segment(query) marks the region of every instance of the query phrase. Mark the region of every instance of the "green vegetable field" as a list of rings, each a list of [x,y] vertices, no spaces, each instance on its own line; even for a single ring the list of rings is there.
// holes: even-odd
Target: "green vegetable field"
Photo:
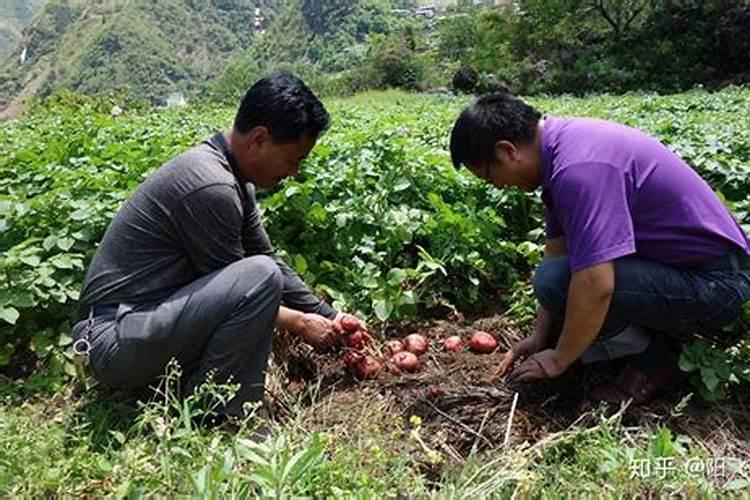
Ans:
[[[0,128],[0,451],[0,496],[192,496],[209,498],[259,496],[427,497],[629,495],[722,495],[750,489],[750,342],[726,348],[718,340],[747,332],[746,321],[686,345],[679,362],[687,380],[682,391],[660,402],[659,410],[593,407],[571,412],[570,400],[546,401],[544,393],[513,402],[514,392],[492,386],[488,373],[497,361],[470,364],[464,374],[444,356],[433,359],[429,375],[357,383],[328,355],[309,352],[280,335],[268,379],[278,412],[271,439],[258,444],[241,431],[235,435],[200,429],[193,423],[194,401],[178,401],[166,380],[158,397],[136,408],[101,394],[98,388],[76,381],[70,353],[70,325],[86,267],[116,209],[152,171],[174,155],[230,126],[235,108],[127,109],[120,117],[109,113],[114,103],[59,93]],[[300,175],[259,196],[265,225],[277,250],[308,284],[338,307],[366,317],[376,341],[420,329],[442,333],[447,325],[490,325],[516,340],[529,329],[535,308],[529,275],[543,254],[543,215],[538,193],[494,189],[452,166],[447,149],[449,130],[468,98],[387,91],[325,102],[334,123],[304,163]],[[601,117],[621,122],[658,136],[698,171],[750,232],[750,88],[732,87],[713,93],[700,91],[664,96],[636,93],[619,96],[533,98],[529,101],[547,114]],[[434,387],[457,399],[468,391],[478,401],[476,414],[459,416],[445,409],[432,411],[422,392]],[[574,392],[576,377],[559,383]],[[218,394],[231,388],[207,387]]]

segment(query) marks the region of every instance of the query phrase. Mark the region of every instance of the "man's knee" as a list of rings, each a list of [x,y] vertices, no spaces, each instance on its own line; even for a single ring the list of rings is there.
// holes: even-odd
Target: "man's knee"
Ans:
[[[280,301],[281,294],[283,289],[283,275],[277,263],[273,258],[263,255],[257,255],[242,259],[239,263],[241,268],[239,271],[244,278],[248,279],[251,284],[250,290],[255,290],[257,285],[260,284],[264,292],[274,296],[278,296]]]
[[[555,311],[564,310],[565,304],[565,300],[570,280],[570,274],[569,261],[567,257],[556,257],[543,260],[537,268],[534,274],[533,283],[535,295],[544,308],[550,311]]]

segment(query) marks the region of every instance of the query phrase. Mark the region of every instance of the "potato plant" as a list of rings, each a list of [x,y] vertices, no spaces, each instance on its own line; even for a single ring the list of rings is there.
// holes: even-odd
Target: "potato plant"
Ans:
[[[518,296],[540,256],[542,212],[537,194],[494,189],[450,165],[447,149],[449,129],[466,98],[388,93],[386,98],[356,99],[327,102],[334,126],[319,142],[297,178],[259,196],[265,224],[278,251],[310,284],[340,307],[385,322],[424,313],[439,305],[465,310],[492,307],[528,318],[534,299],[525,294],[523,307],[514,307],[507,299]],[[234,109],[202,105],[178,110],[126,109],[122,117],[109,114],[114,102],[61,94],[39,104],[20,119],[4,123],[0,129],[0,291],[0,366],[15,360],[27,366],[40,359],[57,375],[72,368],[63,355],[84,271],[104,231],[119,206],[149,173],[172,156],[231,124]],[[750,131],[746,117],[750,89],[730,88],[715,94],[699,91],[673,96],[638,95],[531,99],[537,107],[552,114],[594,116],[618,120],[657,135],[700,171],[749,230],[750,220]]]

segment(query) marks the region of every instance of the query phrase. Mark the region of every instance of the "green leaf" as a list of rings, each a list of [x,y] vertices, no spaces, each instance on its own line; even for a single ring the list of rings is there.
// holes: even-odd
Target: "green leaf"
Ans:
[[[112,471],[113,466],[103,455],[98,455],[96,462],[98,468],[100,472],[106,474]]]
[[[301,274],[301,275],[306,273],[308,269],[308,264],[305,258],[301,255],[296,255],[294,262],[294,267],[297,273]]]
[[[738,478],[728,482],[723,485],[723,489],[729,491],[735,491],[742,490],[746,488],[750,488],[750,479]]]
[[[208,466],[207,465],[202,468],[195,474],[191,477],[191,481],[196,492],[203,494],[200,496],[206,495],[207,493]]]
[[[70,377],[76,377],[77,375],[76,369],[74,363],[73,363],[69,361],[65,361],[63,365],[63,369],[64,373]]]
[[[686,372],[690,372],[695,370],[699,367],[683,352],[680,356],[679,361],[679,366],[682,371]]]
[[[293,186],[289,186],[284,192],[284,195],[288,198],[290,198],[301,191],[300,187],[295,185],[291,185]]]
[[[666,457],[674,455],[675,449],[672,437],[672,433],[670,429],[666,427],[661,427],[656,437],[652,440],[651,447],[651,453],[657,457]]]
[[[26,308],[33,307],[35,304],[34,296],[32,292],[28,290],[17,290],[12,293],[8,299],[8,304],[9,304],[17,308]]]
[[[0,366],[4,366],[8,364],[12,358],[15,351],[14,345],[7,343],[0,347]]]
[[[59,269],[73,269],[73,262],[68,255],[58,255],[50,261],[53,266]]]
[[[309,447],[298,452],[289,460],[284,469],[282,476],[286,478],[285,483],[291,486],[303,477],[306,471],[311,467],[322,461],[325,453],[325,443],[316,435]]]
[[[23,256],[19,258],[20,261],[28,265],[28,266],[35,267],[39,265],[41,261],[39,257],[34,255],[26,255],[28,256]]]
[[[716,374],[715,370],[710,368],[702,367],[700,370],[701,374],[701,378],[703,382],[706,387],[710,392],[714,392],[719,385],[720,381]]]
[[[71,238],[67,237],[60,239],[57,242],[57,247],[64,251],[67,251],[71,249],[75,243],[75,240]]]
[[[401,295],[399,299],[399,305],[414,305],[416,302],[416,296],[413,290],[404,291]]]
[[[0,308],[0,319],[14,326],[20,315],[19,311],[12,307],[7,306]]]
[[[76,221],[84,221],[92,216],[91,210],[84,208],[73,211],[69,216],[70,219]]]
[[[51,235],[46,238],[43,241],[42,245],[44,249],[48,251],[53,248],[56,244],[58,239],[55,235]]]
[[[389,285],[394,286],[398,286],[402,284],[407,278],[407,273],[403,269],[397,268],[392,268],[388,273],[386,278]]]
[[[385,321],[390,317],[393,312],[393,304],[383,299],[373,301],[373,309],[377,318],[381,321]]]
[[[400,178],[393,187],[393,191],[398,192],[403,191],[407,189],[411,186],[411,183],[408,179],[404,178]]]

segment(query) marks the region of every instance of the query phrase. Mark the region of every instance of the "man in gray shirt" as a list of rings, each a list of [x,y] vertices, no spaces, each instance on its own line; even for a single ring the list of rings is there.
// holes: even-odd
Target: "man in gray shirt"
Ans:
[[[90,343],[90,368],[95,378],[110,388],[135,388],[149,385],[161,375],[170,359],[175,358],[183,368],[183,388],[188,395],[211,374],[216,382],[233,381],[240,384],[239,392],[220,413],[241,417],[244,403],[263,398],[265,375],[274,327],[289,330],[317,348],[325,349],[337,342],[343,316],[306,288],[297,274],[276,257],[260,218],[254,195],[255,186],[270,189],[285,177],[294,176],[319,137],[329,126],[329,117],[322,104],[302,81],[286,73],[260,80],[251,87],[241,102],[232,131],[219,134],[159,167],[122,206],[108,228],[88,270],[80,298],[78,322],[73,327],[74,340],[85,339]]]

